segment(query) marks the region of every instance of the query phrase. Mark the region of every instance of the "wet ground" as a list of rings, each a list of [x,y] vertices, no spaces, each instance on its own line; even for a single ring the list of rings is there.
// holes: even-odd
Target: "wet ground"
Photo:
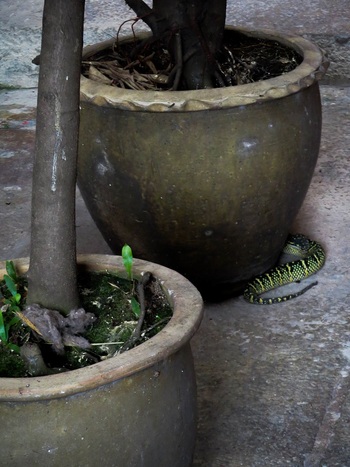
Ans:
[[[240,297],[215,304],[206,304],[203,324],[192,342],[197,371],[199,414],[198,440],[194,466],[215,467],[258,466],[329,467],[350,467],[350,336],[349,317],[350,295],[349,285],[350,179],[350,61],[347,56],[350,34],[348,1],[325,2],[313,0],[306,5],[298,0],[262,2],[241,0],[233,9],[233,2],[229,2],[228,12],[232,22],[234,11],[242,14],[241,20],[249,15],[248,25],[275,26],[281,24],[288,30],[318,37],[336,48],[336,60],[331,71],[331,85],[321,85],[324,121],[322,141],[319,159],[309,192],[294,225],[293,231],[300,231],[321,242],[326,249],[327,259],[325,266],[317,275],[318,285],[296,300],[267,307],[250,306]],[[28,61],[39,52],[41,1],[30,1],[24,14],[18,1],[3,0],[0,5],[0,29],[2,33],[0,83],[28,89],[0,91],[0,259],[29,255],[29,244],[31,175],[34,141],[37,69]],[[121,2],[106,2],[88,1],[86,37],[103,39],[115,29],[109,10],[116,7],[122,20],[130,13]],[[111,252],[94,225],[78,192],[77,207],[78,252],[105,253]]]

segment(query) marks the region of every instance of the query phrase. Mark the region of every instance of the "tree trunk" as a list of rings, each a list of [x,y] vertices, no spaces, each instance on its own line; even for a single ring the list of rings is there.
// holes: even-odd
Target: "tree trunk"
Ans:
[[[83,38],[84,0],[45,0],[43,19],[42,44],[41,51],[38,96],[36,141],[33,180],[30,266],[28,276],[28,303],[37,303],[46,308],[59,310],[65,314],[79,305],[76,274],[75,192],[76,182],[76,164],[78,143],[80,71]]]
[[[216,61],[217,52],[221,46],[224,32],[227,0],[174,0],[170,1],[160,0],[153,0],[153,8],[148,7],[142,0],[124,0],[151,29],[156,38],[162,40],[172,55],[174,63],[182,70],[182,88],[189,89],[197,89],[213,87],[218,79],[218,73]]]

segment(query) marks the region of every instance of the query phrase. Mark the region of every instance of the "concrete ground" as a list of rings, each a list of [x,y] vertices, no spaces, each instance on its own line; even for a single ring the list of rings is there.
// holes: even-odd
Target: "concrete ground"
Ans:
[[[272,0],[268,3],[257,0],[228,1],[228,22],[243,25],[276,28],[310,37],[326,48],[333,61],[328,77],[321,87],[324,117],[321,151],[310,189],[292,230],[304,233],[322,243],[327,251],[327,263],[317,275],[318,285],[299,298],[286,303],[265,307],[250,306],[240,297],[215,304],[206,304],[203,323],[192,343],[197,372],[199,413],[198,439],[194,466],[216,467],[257,466],[350,467],[350,332],[348,307],[350,303],[349,278],[350,182],[350,16],[348,0],[308,0]],[[30,60],[39,53],[42,0],[32,0],[25,3],[18,0],[2,0],[0,4],[1,59],[0,84],[8,88],[0,91],[0,259],[6,259],[28,255],[29,247],[31,173],[34,141],[37,71]],[[117,24],[133,16],[121,1],[87,0],[85,42],[90,43],[115,34]],[[77,209],[78,252],[105,253],[111,252],[94,225],[78,192]]]

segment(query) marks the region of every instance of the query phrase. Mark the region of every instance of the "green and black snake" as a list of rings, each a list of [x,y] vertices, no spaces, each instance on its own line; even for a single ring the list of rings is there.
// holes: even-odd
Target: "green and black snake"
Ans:
[[[247,285],[244,291],[244,299],[253,304],[273,304],[283,302],[299,296],[318,283],[316,282],[310,284],[302,290],[292,294],[286,295],[281,297],[265,298],[259,297],[264,293],[271,290],[290,283],[299,281],[313,275],[321,269],[325,262],[325,251],[319,243],[311,240],[301,234],[288,235],[287,241],[283,250],[283,253],[299,257],[299,259],[279,265],[252,279]]]

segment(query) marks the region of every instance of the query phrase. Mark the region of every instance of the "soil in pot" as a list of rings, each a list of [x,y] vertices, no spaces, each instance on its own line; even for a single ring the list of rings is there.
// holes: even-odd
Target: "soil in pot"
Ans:
[[[118,38],[113,46],[90,57],[89,60],[83,61],[83,74],[88,78],[110,85],[127,89],[142,90],[183,90],[180,81],[175,85],[176,65],[172,61],[169,53],[159,42],[139,41],[132,43],[119,43]],[[276,41],[250,37],[238,32],[234,35],[225,33],[223,45],[217,58],[219,72],[214,86],[219,87],[246,84],[279,76],[292,70],[302,62],[302,57],[294,50]]]
[[[34,330],[35,326],[30,320],[26,326],[18,317],[18,313],[23,317],[22,311],[12,311],[9,306],[11,294],[4,280],[0,282],[1,321],[4,328],[8,326],[8,338],[0,341],[0,377],[18,377],[47,375],[82,368],[122,353],[146,341],[158,333],[167,323],[172,315],[172,309],[158,280],[151,273],[145,273],[140,280],[125,279],[114,273],[102,272],[81,271],[78,280],[82,308],[87,312],[88,317],[94,317],[86,331],[76,337],[85,339],[91,344],[86,348],[68,346],[63,353],[55,351],[55,343],[49,344]],[[21,308],[25,306],[26,284],[25,278],[19,277],[16,289],[22,298],[18,304]]]

